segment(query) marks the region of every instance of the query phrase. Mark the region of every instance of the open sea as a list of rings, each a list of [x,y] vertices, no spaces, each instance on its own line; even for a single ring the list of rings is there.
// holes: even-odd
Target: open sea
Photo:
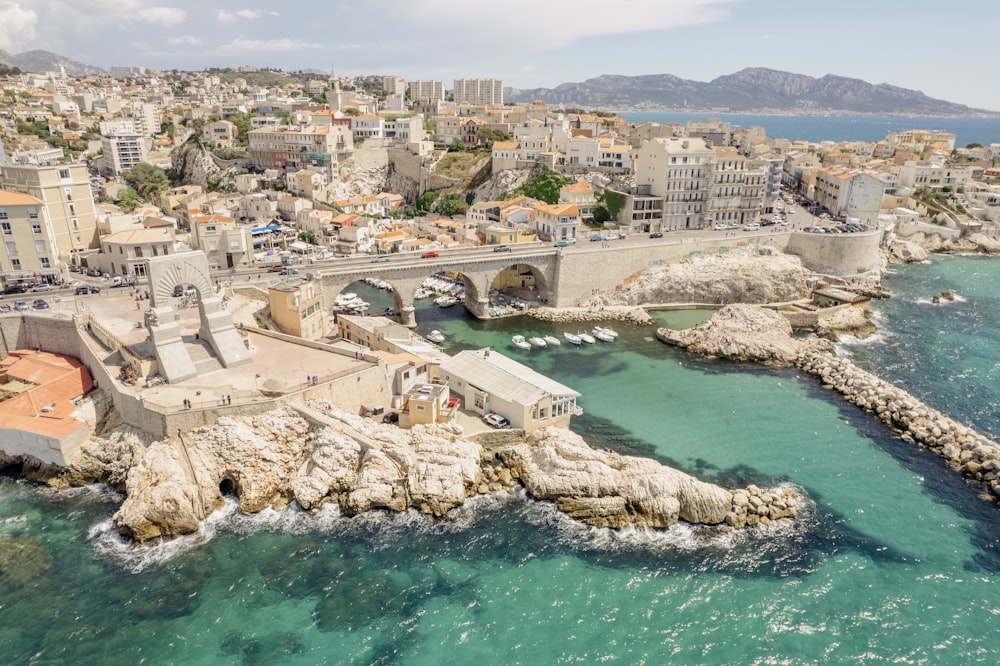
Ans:
[[[467,318],[460,307],[437,309],[426,299],[417,303],[421,332],[436,328],[448,335],[448,350],[490,345],[579,390],[585,414],[572,424],[592,445],[659,459],[706,479],[729,485],[795,484],[816,502],[795,525],[733,533],[681,525],[663,532],[585,527],[517,492],[478,497],[439,522],[414,512],[345,518],[328,508],[313,516],[292,508],[242,517],[230,506],[210,519],[200,534],[150,548],[131,548],[116,536],[109,520],[122,498],[97,486],[57,493],[11,476],[0,476],[0,662],[15,664],[595,664],[997,664],[1000,653],[1000,509],[978,499],[976,490],[934,456],[897,440],[880,424],[797,372],[702,360],[653,340],[653,329],[624,328],[617,343],[524,352],[510,344],[511,335],[578,330],[521,319],[481,323]],[[881,330],[873,340],[843,343],[841,351],[944,411],[997,438],[1000,431],[1000,259],[935,256],[930,264],[896,267],[886,281],[895,296],[873,304]],[[662,313],[659,321],[681,328],[708,315],[702,312]],[[929,298],[946,289],[958,294],[956,302],[933,306]],[[364,284],[349,289],[369,297]]]
[[[964,147],[972,143],[978,143],[984,146],[1000,142],[1000,117],[975,118],[971,117],[843,116],[790,116],[734,114],[697,114],[650,112],[634,112],[623,114],[630,123],[656,122],[660,123],[677,122],[685,124],[690,120],[705,120],[711,117],[718,117],[740,127],[756,126],[765,127],[768,138],[780,138],[814,142],[829,141],[856,141],[875,142],[885,139],[886,133],[910,129],[936,130],[952,132],[956,135],[956,147]]]

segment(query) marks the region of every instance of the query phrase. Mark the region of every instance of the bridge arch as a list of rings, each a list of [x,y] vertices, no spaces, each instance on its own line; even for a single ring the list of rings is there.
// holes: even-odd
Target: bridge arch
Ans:
[[[489,277],[488,295],[497,291],[502,294],[515,295],[522,300],[539,304],[547,303],[552,295],[552,284],[545,270],[526,261],[515,261],[502,269],[493,272]]]

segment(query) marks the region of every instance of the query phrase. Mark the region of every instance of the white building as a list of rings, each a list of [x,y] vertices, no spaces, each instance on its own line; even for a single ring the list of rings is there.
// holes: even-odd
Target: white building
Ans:
[[[455,103],[468,102],[476,105],[503,106],[503,85],[501,80],[491,79],[454,79],[453,95]]]
[[[702,139],[696,138],[671,137],[653,139],[645,142],[634,154],[634,170],[637,187],[648,187],[649,194],[664,198],[662,230],[698,229],[705,226],[709,191],[715,154],[711,147]]]
[[[430,101],[441,101],[445,100],[445,93],[442,81],[429,81],[413,81],[409,82],[409,90],[411,100],[415,100],[426,99]]]
[[[116,132],[108,136],[102,136],[102,146],[104,153],[104,172],[111,175],[118,175],[142,162],[147,160],[147,152],[144,137],[138,133]]]

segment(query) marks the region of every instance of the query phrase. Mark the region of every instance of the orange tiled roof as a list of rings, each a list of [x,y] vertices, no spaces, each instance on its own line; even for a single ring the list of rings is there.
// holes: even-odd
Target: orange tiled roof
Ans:
[[[0,190],[0,206],[20,206],[18,205],[32,206],[43,205],[42,201],[29,195],[5,190]]]
[[[19,430],[58,439],[88,425],[71,417],[75,409],[72,401],[93,389],[93,381],[89,373],[79,360],[69,356],[29,350],[17,350],[0,362],[0,368],[6,373],[7,377],[27,386],[13,397],[0,404],[0,428]]]

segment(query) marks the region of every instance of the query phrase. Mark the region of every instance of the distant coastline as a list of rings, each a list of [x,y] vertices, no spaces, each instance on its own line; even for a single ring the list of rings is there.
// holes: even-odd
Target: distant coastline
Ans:
[[[631,123],[657,122],[662,123],[674,122],[685,123],[689,120],[703,120],[710,117],[723,119],[735,126],[763,126],[769,138],[781,138],[814,142],[829,141],[859,141],[876,142],[884,139],[887,132],[915,129],[940,130],[956,133],[956,147],[964,147],[971,143],[986,145],[1000,142],[1000,116],[988,117],[968,117],[844,114],[840,115],[754,114],[688,111],[643,111],[618,111]]]

